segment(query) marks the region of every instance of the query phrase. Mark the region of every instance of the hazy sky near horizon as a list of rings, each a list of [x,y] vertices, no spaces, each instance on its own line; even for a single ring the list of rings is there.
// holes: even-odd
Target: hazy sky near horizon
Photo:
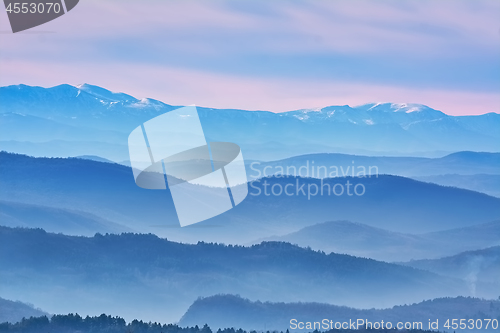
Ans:
[[[77,84],[86,82],[139,97],[151,97],[173,105],[193,104],[212,107],[280,111],[348,104],[355,105],[373,102],[422,103],[452,115],[500,112],[500,1],[462,0],[377,1],[345,0],[242,0],[236,1],[82,0],[71,12],[53,21],[24,32],[11,34],[4,7],[0,13],[0,85],[25,84],[49,87],[62,83]]]

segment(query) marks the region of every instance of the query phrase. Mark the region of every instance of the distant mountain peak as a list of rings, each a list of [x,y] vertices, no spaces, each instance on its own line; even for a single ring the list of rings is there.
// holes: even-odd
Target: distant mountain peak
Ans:
[[[93,87],[93,86],[86,83],[82,83],[84,84],[79,84],[75,85],[76,88],[81,89],[83,90],[88,88]]]
[[[409,113],[426,111],[437,112],[442,113],[442,112],[431,108],[425,105],[416,103],[382,103],[380,102],[376,103],[371,103],[360,105],[354,108],[371,112],[372,111],[386,112]]]
[[[74,86],[74,87],[81,91],[84,91],[94,96],[99,98],[103,98],[115,102],[134,102],[139,101],[134,97],[124,93],[113,92],[104,88],[97,86],[85,83]]]
[[[391,107],[394,111],[395,112],[403,112],[407,113],[416,112],[420,112],[427,109],[431,109],[429,107],[421,104],[409,103],[393,103],[392,102]]]
[[[447,152],[468,150],[477,151],[500,151],[499,134],[500,114],[495,113],[479,116],[452,116],[424,105],[411,103],[384,103],[378,102],[358,106],[340,105],[321,108],[307,108],[280,113],[198,107],[198,111],[208,137],[222,141],[230,141],[249,148],[254,156],[269,155],[272,149],[267,143],[274,142],[281,144],[280,151],[272,152],[272,159],[320,151],[319,142],[323,150],[332,151],[356,152],[360,151],[401,153],[443,151]],[[148,98],[139,99],[127,94],[115,92],[85,82],[75,86],[64,84],[48,88],[24,85],[0,87],[0,113],[14,112],[80,128],[82,133],[90,129],[112,131],[126,134],[146,121],[178,107]],[[35,125],[33,118],[17,116],[8,127],[4,125],[2,133],[4,141],[12,140],[42,142],[49,138],[75,140],[69,131],[56,130],[57,124],[52,124],[53,131]],[[86,136],[85,141],[95,141],[94,136]],[[44,136],[38,138],[32,130]],[[254,149],[255,145],[262,145],[263,148]],[[91,150],[77,153],[90,154]],[[5,122],[10,117],[0,117]],[[121,161],[127,157],[114,158]],[[116,155],[114,151],[109,157]]]
[[[313,108],[308,108],[296,110],[298,112],[304,113],[315,112],[321,112],[322,110],[322,108],[320,107],[317,107]]]

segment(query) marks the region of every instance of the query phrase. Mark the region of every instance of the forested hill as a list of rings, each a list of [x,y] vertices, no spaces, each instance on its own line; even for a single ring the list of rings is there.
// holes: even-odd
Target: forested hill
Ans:
[[[259,329],[284,329],[290,326],[290,320],[295,319],[299,322],[321,322],[324,318],[338,322],[347,322],[359,319],[372,322],[379,322],[384,321],[396,326],[398,322],[422,322],[423,328],[428,328],[428,320],[434,321],[439,320],[439,330],[451,331],[445,325],[447,319],[459,318],[466,319],[494,320],[497,325],[500,320],[500,300],[487,300],[469,297],[443,298],[419,302],[420,303],[392,307],[385,309],[357,309],[329,304],[311,303],[288,303],[254,302],[232,295],[216,295],[211,297],[199,299],[194,303],[180,321],[180,325],[193,325],[201,323],[207,323],[213,327],[225,325]],[[490,325],[488,330],[498,332],[498,326],[496,330]],[[482,330],[486,330],[485,320]]]
[[[239,328],[232,327],[228,328],[213,330],[207,325],[190,327],[183,327],[173,324],[166,324],[138,321],[140,320],[134,320],[127,324],[123,318],[110,316],[103,314],[99,316],[83,318],[77,314],[71,314],[67,315],[54,315],[50,319],[46,316],[24,319],[19,323],[14,324],[6,323],[0,323],[0,333],[38,333],[42,332],[61,333],[215,333],[258,333],[255,331],[246,331]],[[382,330],[368,329],[363,331],[366,333],[397,333],[393,330]],[[357,330],[345,329],[333,330],[324,333],[357,333]],[[408,333],[431,333],[431,331],[423,330],[412,330]]]
[[[0,298],[0,323],[5,322],[15,322],[19,321],[24,317],[30,317],[32,316],[37,317],[47,315],[44,311],[37,309],[30,305],[25,303],[8,300]]]
[[[500,199],[471,191],[425,183],[406,178],[386,175],[364,179],[336,178],[325,180],[330,188],[348,181],[352,184],[362,183],[366,190],[365,195],[328,195],[326,188],[324,195],[318,194],[309,198],[306,194],[308,187],[322,189],[321,180],[298,177],[269,177],[249,184],[249,194],[243,202],[230,211],[197,224],[196,228],[176,228],[179,224],[171,196],[168,191],[155,191],[139,188],[135,183],[131,169],[121,165],[71,158],[37,158],[0,152],[0,200],[88,213],[101,219],[87,224],[87,231],[102,232],[105,220],[137,232],[158,234],[185,242],[195,242],[199,240],[242,244],[258,239],[275,235],[283,235],[317,223],[335,220],[348,220],[391,231],[407,233],[424,233],[471,226],[500,219]],[[293,195],[269,195],[271,188],[284,189],[288,185]],[[53,232],[67,232],[67,225],[56,229],[54,225]],[[16,226],[35,226],[35,221],[21,223]],[[8,213],[17,210],[5,204]],[[307,189],[303,194],[300,188]],[[225,226],[218,229],[212,226]],[[21,220],[19,214],[13,214]]]
[[[0,278],[4,290],[11,294],[2,297],[25,299],[52,313],[60,313],[67,311],[83,313],[108,312],[120,313],[128,319],[138,318],[178,320],[197,297],[225,293],[237,294],[255,299],[275,301],[314,301],[361,307],[384,307],[438,297],[459,295],[467,290],[465,283],[455,279],[404,266],[335,253],[327,254],[280,242],[265,242],[249,247],[204,243],[192,245],[173,242],[148,234],[96,235],[92,237],[79,237],[48,233],[40,229],[28,229],[0,227]],[[128,303],[140,304],[139,310],[132,311]]]

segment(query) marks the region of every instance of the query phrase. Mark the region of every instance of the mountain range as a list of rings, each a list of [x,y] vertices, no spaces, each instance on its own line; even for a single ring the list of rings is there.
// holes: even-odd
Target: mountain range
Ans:
[[[386,174],[397,175],[435,184],[466,189],[487,194],[496,197],[500,197],[500,153],[482,153],[465,151],[450,154],[439,158],[370,156],[330,153],[312,154],[297,156],[282,160],[267,162],[247,160],[245,164],[248,179],[253,180],[272,175],[297,175],[316,178],[339,177],[350,175],[368,175],[375,176],[379,174]],[[74,157],[103,162],[116,163],[112,161],[95,155],[82,155]],[[126,160],[119,163],[130,167],[130,162]],[[36,147],[32,147],[34,156],[36,156]],[[57,149],[56,146],[52,146],[52,150]],[[75,151],[80,148],[74,147]],[[11,148],[16,151],[16,147]]]
[[[437,259],[429,260],[430,259],[414,260],[402,264],[412,267],[427,270],[445,276],[451,276],[460,278],[468,282],[473,291],[478,281],[496,284],[496,289],[500,295],[500,246],[495,246],[484,249],[464,252],[455,255]]]
[[[499,297],[500,199],[497,187],[500,175],[500,114],[489,113],[478,116],[450,116],[424,105],[385,103],[305,109],[279,113],[203,107],[197,109],[208,142],[223,141],[236,143],[241,147],[250,181],[231,190],[247,187],[250,195],[241,203],[226,213],[181,229],[169,190],[147,190],[137,186],[128,162],[128,134],[149,119],[178,108],[153,99],[135,97],[87,84],[73,86],[65,84],[49,88],[23,85],[0,87],[0,279],[0,296],[32,302],[53,313],[119,314],[131,319],[180,321],[183,325],[209,324],[215,328],[231,325],[250,329],[287,328],[289,319],[295,316],[309,320],[322,317],[417,320],[455,318],[500,318],[500,302],[455,296]],[[22,314],[44,314],[23,304],[0,299],[0,323],[3,311],[12,322]],[[186,195],[206,189],[198,185],[186,185]],[[311,168],[328,170],[328,175],[310,174]],[[293,167],[299,173],[278,172]],[[305,176],[299,171],[302,167],[308,168]],[[395,304],[412,304],[390,308]]]
[[[472,176],[481,175],[487,177],[491,175],[500,176],[500,153],[486,153],[466,151],[453,153],[439,158],[407,157],[367,156],[331,153],[311,154],[296,156],[286,159],[267,162],[253,161],[247,161],[247,171],[249,179],[258,179],[264,176],[287,175],[319,178],[374,175],[381,174],[388,174],[414,178],[420,178],[424,180],[431,180],[438,179],[437,177],[451,174]]]
[[[148,234],[96,235],[92,237],[79,237],[48,233],[40,229],[28,229],[0,227],[0,293],[3,297],[31,301],[51,313],[76,312],[83,314],[119,313],[127,318],[157,321],[161,318],[172,322],[178,319],[197,298],[221,293],[238,294],[255,300],[325,302],[365,308],[378,308],[418,301],[422,299],[448,296],[469,295],[465,282],[410,267],[340,254],[326,254],[279,242],[266,242],[249,247],[205,243],[201,242],[192,245],[173,242]],[[497,293],[478,283],[476,294],[488,298]]]
[[[252,243],[259,243],[263,241],[282,241],[327,252],[344,253],[352,255],[386,261],[410,261],[408,260],[439,258],[456,254],[462,252],[500,245],[500,221],[497,221],[461,228],[423,234],[409,234],[394,232],[348,221],[331,221],[308,226],[295,232],[281,236],[268,237]],[[426,269],[426,266],[411,266]]]
[[[252,182],[248,185],[249,194],[243,202],[230,211],[187,228],[180,228],[170,192],[165,190],[144,190],[135,184],[131,169],[125,166],[76,158],[34,158],[18,154],[0,153],[0,200],[88,213],[136,232],[152,232],[178,241],[195,242],[199,240],[244,244],[260,238],[290,233],[305,227],[326,221],[339,220],[349,220],[395,232],[410,233],[425,233],[470,226],[497,220],[500,216],[500,199],[471,191],[425,183],[402,177],[384,175],[368,178],[338,178],[323,180],[331,188],[337,184],[362,184],[365,189],[365,195],[347,195],[335,196],[330,190],[330,195],[306,195],[307,188],[322,187],[321,181],[317,179],[296,177],[271,177]],[[294,195],[271,195],[272,186],[283,188],[289,184],[293,187]],[[25,225],[34,226],[33,221]],[[302,186],[305,191],[298,190]]]
[[[357,153],[364,152],[403,154],[438,151],[452,152],[466,150],[500,152],[500,114],[490,113],[478,116],[450,116],[424,105],[384,103],[355,106],[333,106],[317,109],[307,109],[280,113],[199,107],[199,115],[208,141],[227,141],[239,144],[244,150],[248,147],[247,159],[273,160],[307,153],[330,152]],[[65,84],[49,88],[23,85],[0,87],[0,126],[7,128],[0,138],[0,145],[10,148],[15,145],[19,148],[16,152],[27,153],[28,146],[22,142],[29,142],[39,147],[38,154],[54,154],[41,144],[48,141],[85,142],[86,151],[72,152],[69,146],[58,153],[64,153],[56,156],[96,155],[118,161],[127,159],[126,138],[131,131],[145,121],[178,107],[148,98],[139,99],[123,93],[114,93],[103,88],[86,84],[75,86]],[[100,143],[120,144],[119,154],[110,148],[95,154]],[[269,147],[277,146],[288,147],[282,152]]]
[[[471,190],[487,194],[496,197],[500,197],[500,175],[496,174],[483,174],[479,173],[474,175],[449,174],[415,177],[411,177],[417,180],[434,183],[439,185],[457,187]]]
[[[372,323],[390,322],[393,328],[397,326],[397,322],[405,323],[410,322],[410,328],[418,328],[413,323],[422,323],[423,329],[429,329],[429,321],[434,322],[438,319],[438,325],[435,330],[450,332],[470,332],[470,330],[450,329],[444,327],[446,320],[452,318],[475,319],[493,319],[500,320],[500,300],[487,300],[467,297],[443,298],[422,301],[418,303],[402,305],[384,309],[356,309],[348,307],[317,303],[284,303],[252,301],[233,295],[216,295],[211,297],[201,298],[194,302],[180,321],[180,325],[192,325],[206,323],[212,327],[241,327],[258,330],[283,330],[293,328],[292,324],[302,323],[303,330],[297,328],[293,331],[311,331],[307,328],[307,323],[318,330],[325,330],[321,325],[325,318],[328,325],[347,322],[344,327],[353,328],[350,324],[359,320]],[[486,331],[483,323],[483,331],[497,332],[491,326]],[[318,326],[314,327],[314,322],[319,323]],[[363,330],[363,324],[358,329]]]
[[[6,201],[0,201],[0,225],[14,227],[22,227],[41,228],[49,232],[61,232],[68,235],[79,235],[92,236],[96,233],[118,233],[132,231],[130,229],[115,223],[106,220],[90,213],[79,211],[43,206],[10,202]]]

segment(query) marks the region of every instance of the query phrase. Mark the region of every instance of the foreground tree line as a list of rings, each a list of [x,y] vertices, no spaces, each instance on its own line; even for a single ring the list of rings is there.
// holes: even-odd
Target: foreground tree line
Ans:
[[[0,332],[18,333],[121,333],[214,333],[209,326],[205,324],[201,329],[197,326],[191,327],[181,327],[175,324],[165,324],[146,322],[135,320],[127,324],[123,318],[110,316],[103,314],[99,316],[92,317],[88,316],[84,318],[77,314],[70,314],[66,315],[54,315],[50,318],[46,316],[25,318],[16,323],[0,323]],[[259,333],[256,331],[246,331],[241,329],[229,328],[219,329],[215,333]],[[363,332],[370,333],[394,333],[398,330],[374,330],[363,330]],[[333,330],[326,333],[353,333],[358,331],[352,330]],[[429,333],[432,331],[414,330],[408,330],[404,333]],[[271,332],[267,331],[266,333],[285,333],[276,331]],[[291,333],[287,328],[286,333]],[[313,333],[319,333],[316,329]]]

